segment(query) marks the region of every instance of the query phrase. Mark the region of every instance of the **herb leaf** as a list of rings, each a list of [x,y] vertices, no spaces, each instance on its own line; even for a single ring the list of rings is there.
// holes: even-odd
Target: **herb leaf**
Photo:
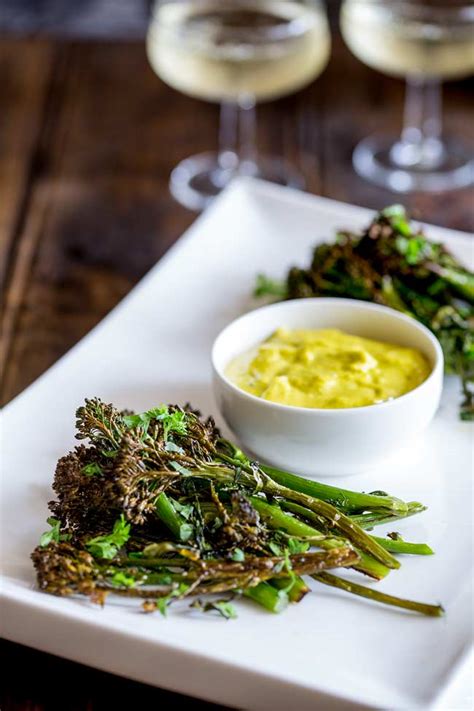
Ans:
[[[111,534],[94,537],[87,542],[86,546],[89,551],[94,557],[106,559],[113,559],[121,547],[128,541],[130,534],[130,524],[126,522],[124,515],[122,513],[120,518],[116,521]]]
[[[287,297],[287,287],[285,281],[280,282],[270,278],[261,273],[257,275],[254,291],[254,297],[271,296],[283,299]]]
[[[186,435],[187,431],[187,413],[180,410],[170,411],[167,405],[161,405],[139,414],[127,415],[123,416],[122,420],[125,426],[129,428],[141,428],[143,435],[147,434],[150,423],[154,420],[161,421],[163,428],[163,438],[166,443],[171,432],[181,435]]]
[[[189,586],[185,583],[181,583],[167,595],[163,597],[157,599],[156,604],[157,608],[165,618],[167,614],[167,609],[175,597],[176,598],[181,597],[187,590]]]
[[[83,466],[81,471],[87,476],[91,476],[99,474],[99,475],[103,473],[103,471],[101,467],[98,463],[94,462],[93,462]]]
[[[52,528],[48,531],[44,532],[41,536],[39,545],[44,548],[48,546],[52,541],[57,542],[68,540],[71,538],[71,534],[61,534],[60,531],[61,522],[57,519],[53,517],[48,517],[47,522]]]
[[[231,619],[235,619],[238,617],[236,609],[230,600],[225,599],[213,601],[208,601],[204,603],[198,599],[191,604],[190,607],[206,612],[210,612],[215,611],[224,618],[228,620]]]
[[[133,577],[128,575],[122,571],[116,571],[112,577],[110,581],[114,586],[120,587],[133,588],[137,581]]]
[[[191,518],[193,514],[194,508],[192,504],[181,504],[178,500],[174,499],[173,504],[174,508],[187,520]]]
[[[171,414],[167,407],[166,412],[156,419],[161,419],[164,431],[164,438],[166,442],[170,433],[175,433],[181,435],[186,435],[187,431],[187,416],[185,412],[177,410]]]
[[[293,555],[304,553],[308,551],[310,547],[309,542],[300,540],[296,538],[289,538],[287,544],[288,552]]]

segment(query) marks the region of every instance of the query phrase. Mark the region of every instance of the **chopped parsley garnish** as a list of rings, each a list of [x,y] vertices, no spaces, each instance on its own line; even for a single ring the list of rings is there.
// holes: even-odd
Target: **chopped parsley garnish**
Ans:
[[[96,558],[113,559],[121,547],[128,541],[130,534],[130,524],[126,522],[124,515],[122,513],[119,519],[115,523],[111,534],[94,537],[87,542],[86,546],[89,552]]]

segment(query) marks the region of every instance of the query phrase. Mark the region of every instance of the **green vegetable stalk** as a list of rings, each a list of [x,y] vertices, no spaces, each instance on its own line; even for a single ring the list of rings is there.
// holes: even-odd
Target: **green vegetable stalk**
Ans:
[[[352,594],[391,606],[409,610],[429,616],[438,617],[444,615],[444,608],[440,605],[432,605],[404,599],[375,590],[343,579],[328,573],[320,573],[313,576],[315,580],[324,584],[343,590]]]
[[[309,481],[289,473],[256,464],[232,443],[222,438],[212,419],[203,420],[196,410],[165,404],[137,414],[122,412],[94,398],[77,410],[77,448],[58,461],[53,487],[57,498],[50,505],[49,528],[32,554],[40,590],[60,596],[82,594],[103,605],[109,593],[140,599],[145,612],[159,611],[164,616],[176,601],[190,599],[194,609],[215,613],[228,620],[236,617],[237,611],[231,600],[242,596],[272,612],[281,612],[289,602],[302,604],[309,590],[305,575],[391,605],[388,596],[326,575],[329,570],[349,567],[378,581],[401,566],[394,554],[426,555],[433,552],[426,544],[406,542],[396,533],[387,538],[370,535],[365,529],[389,521],[397,521],[424,509],[420,503],[407,503],[384,492],[361,493]],[[398,599],[397,604],[424,614],[433,614],[432,606]]]
[[[361,234],[348,231],[338,232],[335,243],[322,243],[315,247],[310,265],[306,268],[290,268],[284,283],[279,283],[258,274],[255,295],[260,297],[266,295],[276,299],[327,296],[343,297],[370,301],[391,307],[417,319],[431,330],[439,340],[444,353],[446,372],[457,375],[461,381],[463,397],[460,410],[461,420],[474,420],[474,274],[465,267],[441,244],[428,240],[422,230],[410,222],[402,205],[393,205],[381,211]]]

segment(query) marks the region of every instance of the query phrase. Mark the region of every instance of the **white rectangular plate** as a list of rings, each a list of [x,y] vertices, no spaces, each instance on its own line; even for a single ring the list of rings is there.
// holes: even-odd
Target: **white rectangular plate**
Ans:
[[[402,568],[378,585],[384,591],[429,602],[442,602],[448,612],[443,619],[429,619],[376,605],[322,586],[283,614],[273,616],[247,602],[239,602],[239,620],[229,622],[189,610],[186,604],[172,609],[167,619],[142,614],[137,606],[111,600],[102,610],[86,601],[56,598],[37,591],[29,555],[44,528],[56,459],[74,446],[74,410],[87,395],[139,410],[164,402],[191,402],[205,413],[217,414],[210,389],[210,346],[223,325],[252,307],[250,296],[257,271],[280,277],[292,263],[306,264],[315,241],[331,238],[338,227],[363,227],[371,217],[371,211],[248,180],[235,183],[105,320],[42,377],[5,408],[3,418],[3,481],[1,492],[2,581],[4,636],[12,640],[141,681],[246,709],[298,710],[372,707],[396,709],[426,708],[441,699],[472,648],[471,603],[472,559],[471,425],[458,421],[459,385],[447,380],[440,411],[423,440],[406,455],[375,472],[340,481],[340,485],[362,490],[384,489],[403,498],[427,503],[429,511],[395,526],[410,540],[429,542],[436,551],[436,556],[404,559]],[[465,262],[473,258],[469,236],[430,226],[428,235],[446,242]]]

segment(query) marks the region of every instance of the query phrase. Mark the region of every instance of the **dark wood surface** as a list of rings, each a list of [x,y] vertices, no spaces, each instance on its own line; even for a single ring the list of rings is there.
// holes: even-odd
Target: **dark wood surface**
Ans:
[[[0,82],[2,98],[0,121],[0,273],[3,287],[2,368],[1,401],[6,404],[87,333],[135,284],[193,221],[195,215],[178,206],[168,195],[168,173],[180,158],[216,146],[217,107],[180,96],[159,81],[147,64],[143,42],[68,41],[6,38],[0,41]],[[403,83],[376,74],[353,58],[338,39],[327,71],[315,84],[299,94],[259,108],[259,147],[262,152],[270,151],[292,160],[306,175],[308,191],[377,209],[401,198],[363,182],[353,172],[349,156],[356,141],[378,127],[395,130],[399,127],[402,105]],[[2,711],[61,709],[102,711],[108,709],[166,707],[177,700],[164,692],[122,680],[10,644],[4,644]],[[447,227],[473,230],[473,193],[467,190],[439,195],[413,195],[403,200],[418,217]],[[445,90],[446,130],[474,139],[470,110],[474,93],[471,81],[449,84]],[[60,697],[48,680],[61,677],[72,691],[70,696]],[[201,703],[183,699],[185,709],[204,708]]]
[[[224,707],[151,687],[106,673],[8,642],[0,640],[2,667],[2,687],[0,691],[0,708],[4,711],[163,711],[181,708],[187,711],[220,711]]]

